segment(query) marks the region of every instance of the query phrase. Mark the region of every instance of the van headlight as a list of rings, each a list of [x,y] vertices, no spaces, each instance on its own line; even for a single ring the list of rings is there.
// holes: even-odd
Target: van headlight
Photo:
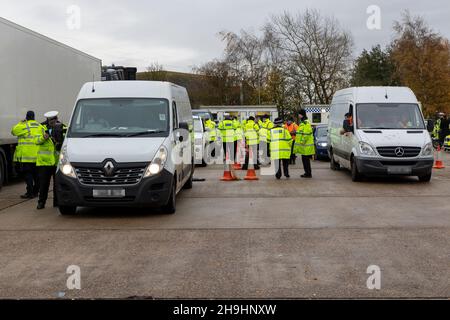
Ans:
[[[65,175],[72,178],[76,178],[76,176],[75,171],[73,167],[70,163],[67,154],[67,146],[64,146],[61,151],[60,153],[59,160],[59,164],[61,172]]]
[[[426,144],[422,151],[422,156],[429,156],[433,155],[433,147],[432,143],[427,143],[429,144]]]
[[[167,159],[168,154],[167,149],[163,146],[162,145],[147,168],[144,174],[144,178],[152,176],[160,173],[163,169]]]
[[[371,156],[375,156],[376,154],[373,147],[369,144],[364,142],[360,142],[359,145],[360,151],[362,155]]]

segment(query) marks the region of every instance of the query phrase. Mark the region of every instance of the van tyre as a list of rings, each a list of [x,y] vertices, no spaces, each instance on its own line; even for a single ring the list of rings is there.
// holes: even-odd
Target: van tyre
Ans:
[[[352,158],[351,163],[351,175],[352,181],[357,182],[361,181],[362,179],[362,175],[359,171],[357,167],[356,161]]]
[[[186,182],[183,188],[186,189],[192,189],[193,185],[193,177],[194,169],[194,165],[192,165],[191,168],[191,172],[189,178]]]
[[[76,214],[76,211],[77,207],[75,206],[59,206],[59,211],[61,215],[72,215]]]
[[[418,177],[420,182],[430,182],[432,174],[433,173],[428,173],[430,174],[419,176]]]
[[[174,214],[176,210],[176,180],[175,182],[176,176],[174,176],[174,180],[172,186],[172,190],[168,200],[168,203],[164,206],[162,208],[165,213],[170,214]]]
[[[335,161],[334,156],[332,151],[330,149],[330,169],[336,171],[340,169],[340,165]]]

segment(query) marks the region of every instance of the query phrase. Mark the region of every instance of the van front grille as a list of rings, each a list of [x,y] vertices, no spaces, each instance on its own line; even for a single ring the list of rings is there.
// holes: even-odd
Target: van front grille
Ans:
[[[418,147],[378,147],[377,150],[380,155],[380,156],[384,157],[399,158],[408,158],[417,157],[420,153],[422,148]]]
[[[145,171],[145,167],[120,168],[116,170],[113,174],[109,175],[105,175],[104,170],[100,168],[75,167],[75,171],[78,179],[82,184],[91,185],[130,185],[137,184],[141,179]]]

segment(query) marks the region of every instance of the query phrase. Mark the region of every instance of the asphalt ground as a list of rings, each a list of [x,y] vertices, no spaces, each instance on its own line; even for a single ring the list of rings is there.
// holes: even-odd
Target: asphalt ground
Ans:
[[[40,211],[36,210],[36,199],[24,201],[19,196],[24,193],[24,184],[18,180],[0,190],[0,298],[126,298],[130,297],[177,298],[450,298],[450,154],[444,154],[446,169],[435,170],[431,183],[421,183],[414,177],[368,179],[359,183],[352,182],[348,171],[330,171],[328,161],[313,161],[313,179],[300,179],[301,165],[291,167],[291,178],[278,180],[271,176],[260,176],[260,181],[221,182],[223,168],[215,165],[196,169],[195,177],[206,180],[195,182],[192,190],[183,190],[177,197],[177,212],[171,216],[157,210],[125,208],[81,208],[75,216],[62,216],[52,206]],[[72,264],[80,267],[81,289],[68,290],[66,269]],[[367,289],[367,267],[377,265],[381,273],[381,289]],[[237,175],[243,177],[246,173],[238,170]]]

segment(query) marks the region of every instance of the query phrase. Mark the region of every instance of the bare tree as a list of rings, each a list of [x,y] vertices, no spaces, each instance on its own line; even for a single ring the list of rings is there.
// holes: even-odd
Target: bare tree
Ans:
[[[167,72],[162,65],[157,62],[152,62],[146,69],[146,71],[145,76],[146,80],[162,81],[166,81],[167,76]]]
[[[338,89],[346,85],[350,72],[353,43],[350,33],[342,29],[335,18],[322,17],[317,10],[308,10],[304,13],[293,16],[287,12],[281,15],[272,17],[270,22],[265,26],[266,38],[271,39],[272,45],[283,51],[288,61],[290,78],[297,91],[302,92],[306,101],[313,103],[330,104],[333,93]]]
[[[225,55],[225,61],[231,67],[237,78],[241,79],[241,89],[244,83],[250,87],[252,92],[251,93],[253,99],[252,103],[260,102],[260,95],[263,82],[267,71],[264,59],[264,50],[265,52],[264,40],[260,38],[251,31],[241,30],[239,35],[232,32],[223,31],[219,33],[223,41],[226,42]]]

